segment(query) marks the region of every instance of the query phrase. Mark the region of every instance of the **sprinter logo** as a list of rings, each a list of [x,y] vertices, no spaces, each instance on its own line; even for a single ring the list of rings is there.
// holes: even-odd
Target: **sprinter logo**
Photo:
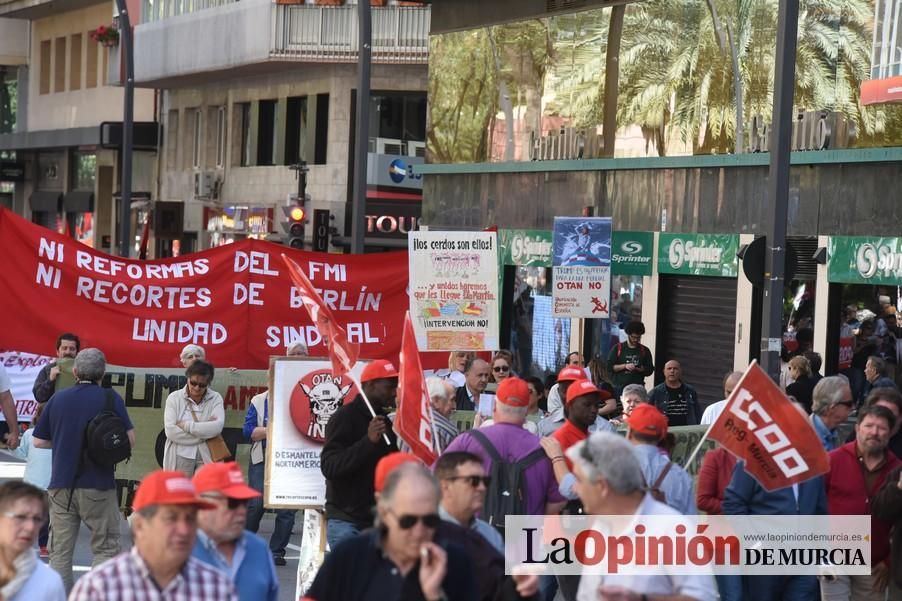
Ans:
[[[856,266],[859,273],[863,278],[869,279],[880,273],[886,277],[897,276],[902,276],[902,253],[894,251],[890,245],[882,244],[863,243],[858,249],[856,255]]]
[[[698,267],[712,267],[720,265],[722,261],[722,249],[714,246],[697,246],[691,241],[684,241],[681,239],[677,238],[672,240],[669,249],[669,260],[670,266],[674,269],[679,269],[683,267],[684,263],[688,263],[690,269]]]

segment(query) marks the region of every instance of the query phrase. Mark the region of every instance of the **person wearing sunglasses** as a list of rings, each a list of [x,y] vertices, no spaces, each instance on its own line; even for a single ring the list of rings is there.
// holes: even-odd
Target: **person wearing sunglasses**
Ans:
[[[261,497],[260,493],[247,485],[236,462],[208,464],[200,468],[194,476],[192,482],[198,495],[216,507],[198,511],[198,532],[192,556],[228,574],[234,583],[240,601],[278,601],[279,583],[272,556],[266,543],[257,535],[245,530],[249,500]]]
[[[434,466],[434,473],[440,484],[442,496],[439,512],[443,520],[469,528],[477,532],[491,544],[500,553],[504,553],[504,542],[500,533],[488,523],[476,517],[483,507],[490,479],[486,474],[480,458],[474,454],[467,452],[452,452],[441,455]]]
[[[46,519],[47,503],[44,491],[28,483],[17,481],[10,481],[0,486],[0,597],[5,601],[28,601],[40,599],[50,601],[65,601],[66,595],[61,578],[54,570],[39,560],[33,548],[39,532]]]
[[[170,393],[165,402],[164,417],[164,430],[166,437],[163,458],[163,468],[167,470],[178,470],[191,477],[200,466],[213,461],[207,441],[220,435],[224,426],[225,417],[223,400],[220,394],[210,387],[214,376],[214,366],[201,360],[197,360],[190,364],[186,370],[187,381],[185,387]]]
[[[812,424],[826,451],[829,452],[839,447],[838,429],[848,418],[854,408],[854,402],[849,381],[843,376],[830,376],[821,379],[814,388],[812,395],[812,412],[810,418]]]
[[[511,376],[511,365],[509,360],[503,355],[496,355],[492,362],[492,366],[491,381],[497,384]]]
[[[304,599],[308,601],[359,601],[376,598],[385,601],[416,599],[428,601],[470,601],[477,598],[473,567],[465,551],[457,545],[436,543],[436,532],[442,521],[438,512],[440,494],[438,485],[428,468],[418,463],[403,463],[387,474],[379,495],[375,527],[344,540],[327,555]]]

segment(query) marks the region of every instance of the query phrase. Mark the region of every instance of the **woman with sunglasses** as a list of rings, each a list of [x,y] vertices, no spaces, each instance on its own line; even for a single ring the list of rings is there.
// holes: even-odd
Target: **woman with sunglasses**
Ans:
[[[164,430],[166,437],[163,458],[163,469],[181,471],[191,477],[199,467],[214,461],[206,441],[220,436],[224,426],[224,403],[221,395],[210,388],[214,374],[213,366],[203,361],[197,360],[186,369],[187,381],[185,387],[171,393],[166,399],[164,413]]]
[[[40,561],[33,547],[46,518],[47,502],[44,491],[30,484],[18,481],[11,481],[0,486],[0,597],[5,601],[65,601],[66,596],[62,581],[58,573]]]
[[[492,371],[490,377],[490,381],[498,384],[505,379],[512,375],[511,368],[511,362],[508,357],[498,352],[492,360]]]

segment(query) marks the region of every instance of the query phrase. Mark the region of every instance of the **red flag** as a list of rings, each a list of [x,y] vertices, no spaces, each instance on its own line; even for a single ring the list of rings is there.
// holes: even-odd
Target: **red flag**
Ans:
[[[744,461],[746,471],[767,490],[772,491],[802,482],[827,472],[830,468],[828,456],[810,421],[798,408],[794,406],[766,373],[753,361],[729,398],[723,411],[707,435],[720,443],[731,453]]]
[[[431,465],[438,457],[435,449],[431,402],[426,386],[418,349],[409,311],[405,316],[399,361],[399,382],[397,396],[397,412],[394,423],[394,430],[410,447],[413,453],[427,465]]]
[[[303,271],[295,261],[282,254],[282,258],[288,268],[289,274],[293,282],[300,292],[302,301],[311,319],[325,342],[332,365],[333,376],[338,377],[350,371],[356,363],[359,353],[359,345],[355,343],[350,343],[345,330],[338,325],[331,312],[324,303]]]

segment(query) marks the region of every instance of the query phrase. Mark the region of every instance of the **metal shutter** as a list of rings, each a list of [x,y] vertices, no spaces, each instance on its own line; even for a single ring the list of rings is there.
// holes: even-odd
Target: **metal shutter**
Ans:
[[[814,237],[789,237],[786,244],[795,251],[798,259],[798,264],[794,279],[801,281],[808,281],[817,279],[817,263],[813,257],[818,248],[818,240]]]
[[[668,360],[675,359],[680,362],[684,381],[696,388],[702,408],[723,398],[723,377],[733,370],[737,281],[733,278],[705,277],[692,277],[661,275],[659,279],[659,294],[656,339],[656,383],[663,383],[663,367]]]

